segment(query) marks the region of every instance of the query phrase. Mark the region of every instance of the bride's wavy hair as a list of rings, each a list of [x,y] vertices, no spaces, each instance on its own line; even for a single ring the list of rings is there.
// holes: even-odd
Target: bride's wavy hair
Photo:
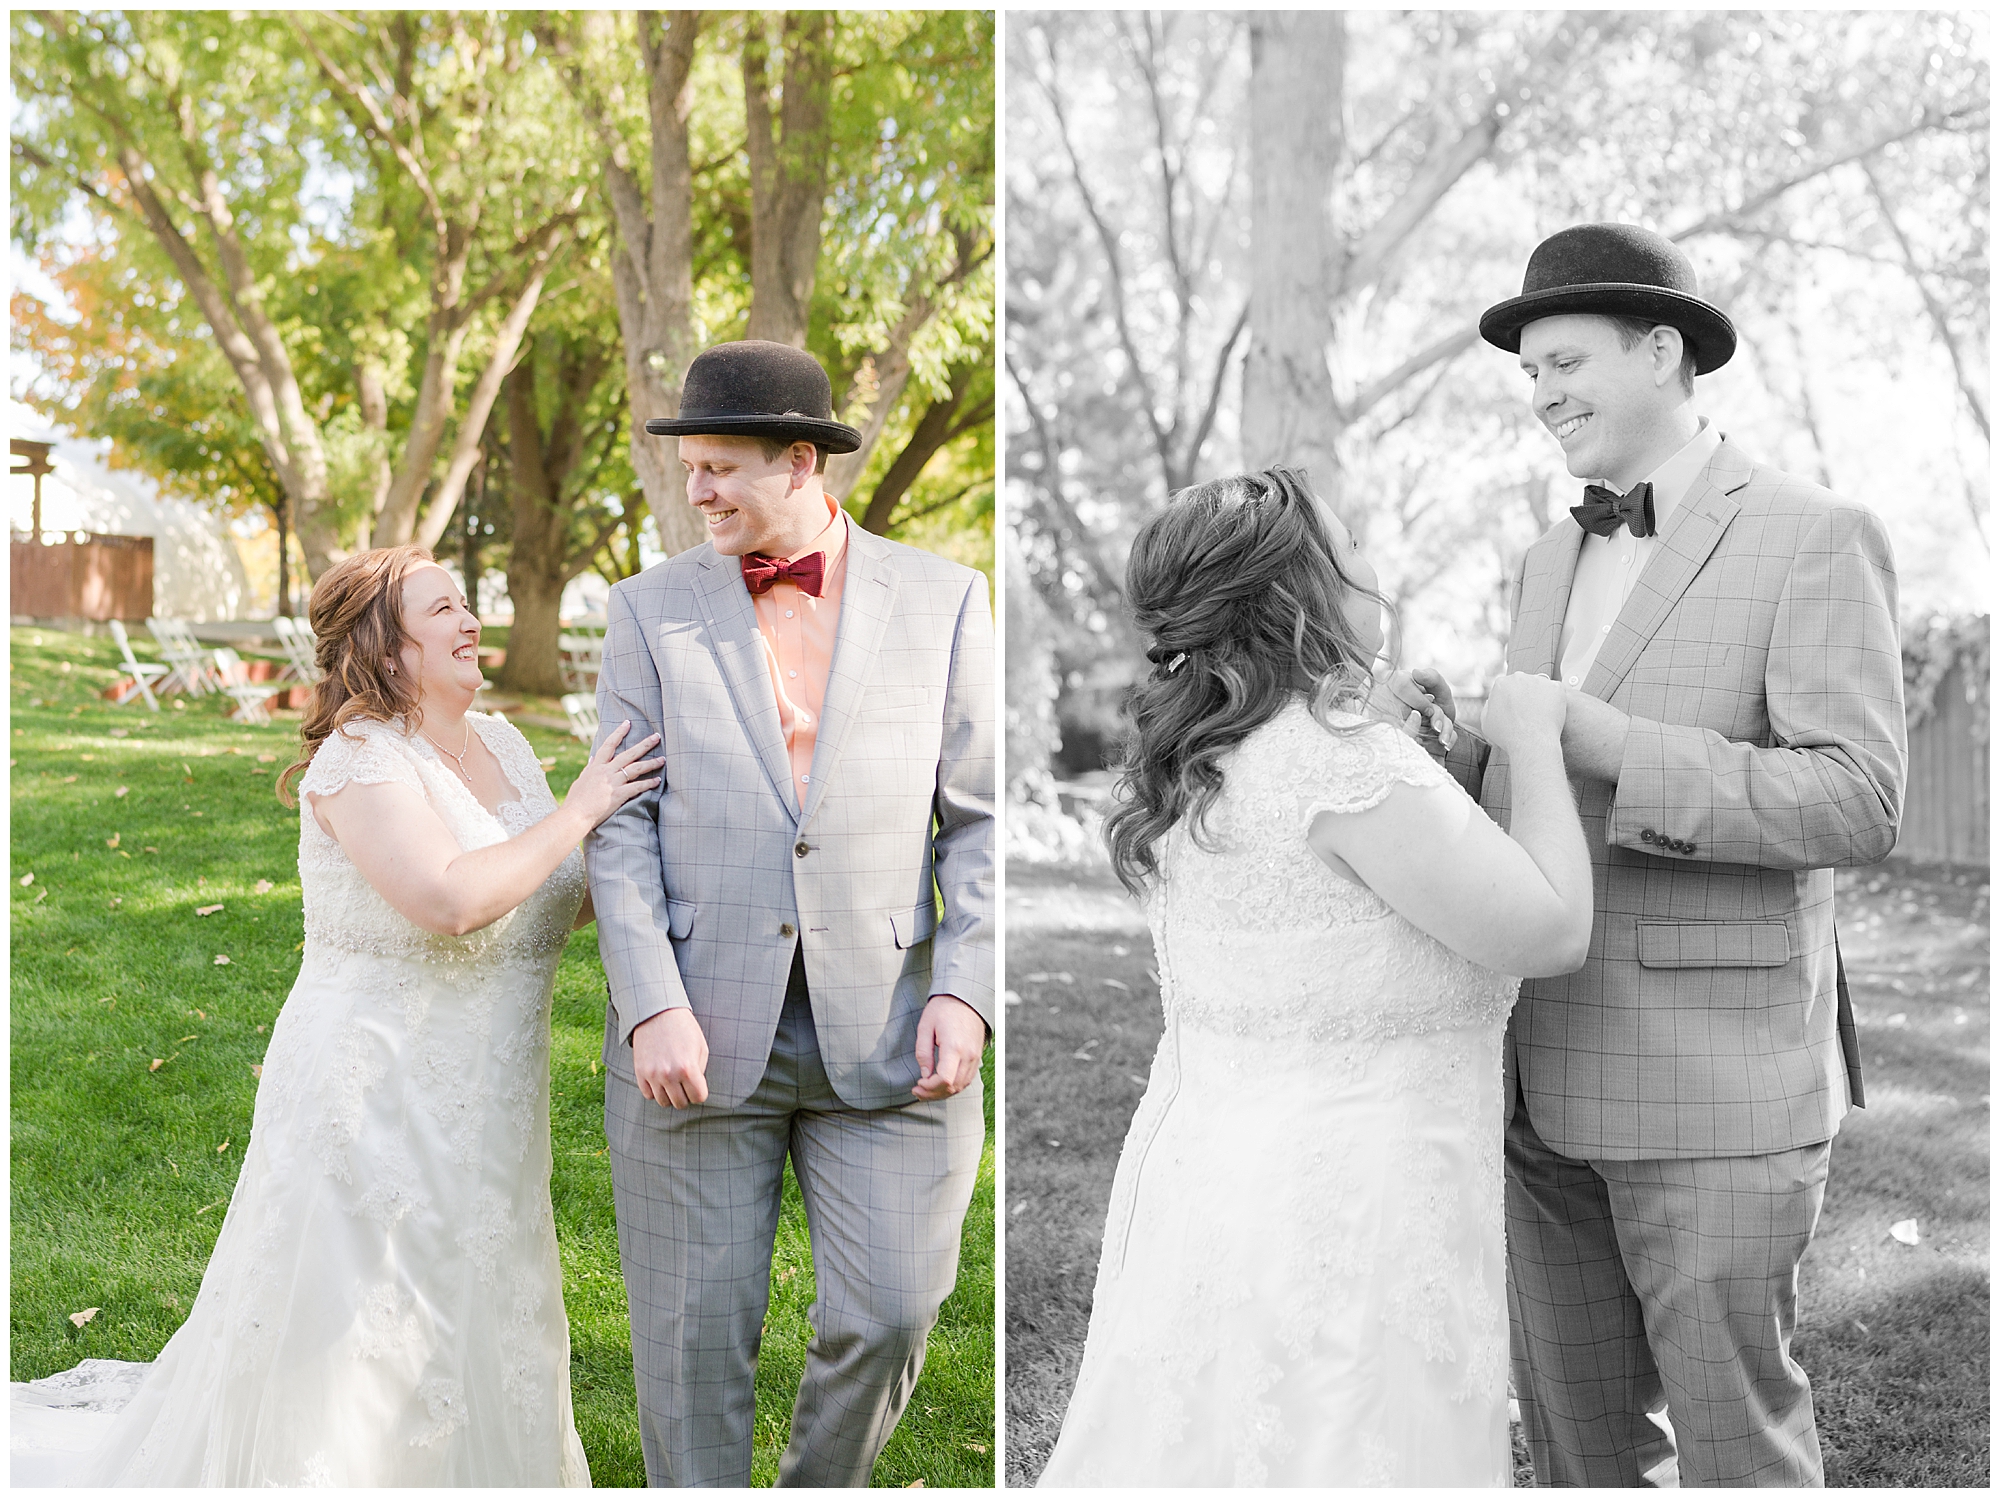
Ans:
[[[1130,703],[1135,725],[1105,833],[1116,873],[1135,895],[1158,874],[1157,842],[1176,824],[1187,820],[1198,843],[1205,839],[1205,818],[1224,784],[1220,759],[1275,715],[1302,683],[1311,683],[1309,702],[1316,717],[1338,732],[1327,716],[1333,707],[1365,695],[1371,658],[1349,624],[1343,605],[1358,593],[1389,610],[1383,595],[1361,587],[1343,568],[1304,473],[1280,466],[1185,488],[1138,533],[1131,550],[1125,586],[1136,624],[1152,641],[1147,653],[1154,670],[1134,691]]]
[[[412,731],[422,722],[418,693],[407,677],[388,668],[407,640],[402,613],[403,583],[411,571],[436,559],[422,546],[406,545],[366,550],[341,560],[321,575],[310,596],[309,620],[317,640],[315,660],[321,675],[303,716],[300,758],[280,776],[276,791],[283,805],[294,806],[289,783],[309,765],[317,749],[331,735],[356,718],[388,723],[398,718]]]

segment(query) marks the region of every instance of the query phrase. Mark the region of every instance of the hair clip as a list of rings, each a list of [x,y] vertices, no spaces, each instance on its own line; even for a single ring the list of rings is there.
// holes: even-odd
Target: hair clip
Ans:
[[[1187,660],[1186,652],[1180,652],[1167,662],[1165,668],[1168,674],[1172,674]]]

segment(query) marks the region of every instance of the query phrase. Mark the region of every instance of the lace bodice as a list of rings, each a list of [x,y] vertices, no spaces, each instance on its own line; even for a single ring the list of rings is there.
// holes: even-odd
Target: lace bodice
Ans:
[[[501,803],[497,815],[480,803],[455,770],[422,735],[406,735],[399,726],[358,719],[324,740],[299,784],[301,827],[299,860],[306,940],[346,951],[451,962],[493,961],[557,951],[563,946],[586,885],[581,850],[572,852],[540,890],[514,911],[481,930],[457,938],[425,931],[398,913],[366,881],[312,812],[311,796],[331,794],[350,782],[406,784],[422,793],[466,852],[492,845],[519,834],[555,810],[556,803],[529,743],[512,724],[472,711],[466,718],[499,762],[517,797]]]
[[[1459,956],[1405,920],[1371,890],[1334,873],[1310,850],[1306,834],[1320,812],[1361,812],[1380,804],[1396,786],[1453,784],[1416,744],[1390,726],[1336,713],[1332,733],[1295,700],[1225,759],[1223,785],[1198,843],[1184,823],[1163,840],[1162,876],[1148,897],[1148,915],[1162,963],[1162,995],[1170,1020],[1236,1034],[1339,1042],[1482,1025],[1505,1017],[1519,984]],[[1250,967],[1264,980],[1253,987],[1240,981]]]

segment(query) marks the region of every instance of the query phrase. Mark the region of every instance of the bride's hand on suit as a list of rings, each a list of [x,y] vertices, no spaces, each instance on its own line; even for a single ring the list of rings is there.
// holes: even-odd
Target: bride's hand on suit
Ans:
[[[332,794],[307,796],[313,814],[367,881],[389,905],[415,925],[438,934],[458,936],[481,929],[510,912],[541,887],[590,829],[623,803],[659,784],[646,776],[665,762],[638,758],[657,741],[656,735],[620,753],[617,746],[630,724],[620,724],[597,749],[558,810],[517,835],[473,851],[465,851],[420,788],[405,783],[351,781]],[[476,735],[468,741],[490,754]]]

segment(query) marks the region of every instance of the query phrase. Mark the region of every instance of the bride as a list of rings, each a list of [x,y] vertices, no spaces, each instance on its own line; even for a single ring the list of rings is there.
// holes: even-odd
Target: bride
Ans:
[[[311,599],[322,679],[305,717],[299,787],[305,942],[301,973],[272,1031],[241,1174],[191,1315],[151,1366],[99,1361],[13,1391],[13,1480],[16,1485],[589,1485],[589,1470],[572,1422],[567,1328],[549,1191],[548,1044],[553,975],[569,930],[590,919],[579,841],[600,820],[652,784],[651,738],[619,754],[622,727],[607,737],[558,808],[528,742],[502,719],[468,711],[479,686],[478,627],[447,572],[416,546],[365,551],[328,569]]]
[[[1508,1485],[1507,1348],[1502,1217],[1502,1033],[1521,977],[1573,971],[1585,958],[1592,910],[1589,861],[1559,752],[1564,696],[1543,677],[1502,676],[1486,708],[1485,735],[1511,762],[1515,799],[1510,837],[1489,820],[1411,739],[1356,712],[1382,638],[1380,596],[1355,540],[1294,471],[1276,468],[1183,490],[1133,543],[1127,588],[1156,668],[1136,695],[1137,743],[1107,830],[1116,871],[1148,905],[1166,1028],[1115,1175],[1083,1364],[1042,1485]]]

